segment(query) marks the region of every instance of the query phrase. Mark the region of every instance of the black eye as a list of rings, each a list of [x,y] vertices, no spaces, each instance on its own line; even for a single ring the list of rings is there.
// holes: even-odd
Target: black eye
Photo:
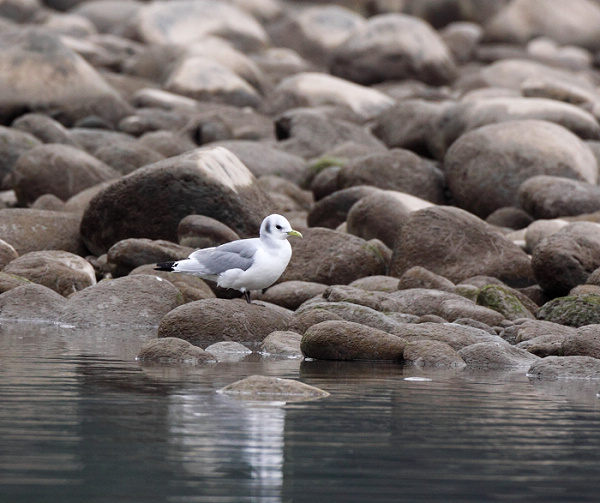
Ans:
[[[276,229],[281,230],[282,228],[282,226],[278,224],[276,225]]]

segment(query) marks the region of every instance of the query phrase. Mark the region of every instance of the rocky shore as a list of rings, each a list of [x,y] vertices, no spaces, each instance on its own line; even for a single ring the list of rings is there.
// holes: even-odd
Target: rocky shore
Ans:
[[[475,368],[518,368],[536,377],[600,378],[600,71],[600,5],[593,1],[495,0],[306,2],[275,0],[180,0],[144,2],[140,0],[5,0],[0,6],[0,319],[83,326],[157,327],[157,337],[140,350],[140,359],[208,364],[251,345],[268,354],[330,360],[391,360],[424,367]],[[186,257],[193,249],[257,235],[262,218],[274,212],[283,214],[305,237],[293,242],[293,258],[280,280],[251,304],[196,277],[153,271],[153,263]]]

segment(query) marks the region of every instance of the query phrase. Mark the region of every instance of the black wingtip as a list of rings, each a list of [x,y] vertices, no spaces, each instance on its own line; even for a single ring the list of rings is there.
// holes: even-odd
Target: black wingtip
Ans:
[[[173,266],[176,262],[164,262],[162,263],[157,263],[155,268],[154,269],[154,270],[161,271],[173,271]]]

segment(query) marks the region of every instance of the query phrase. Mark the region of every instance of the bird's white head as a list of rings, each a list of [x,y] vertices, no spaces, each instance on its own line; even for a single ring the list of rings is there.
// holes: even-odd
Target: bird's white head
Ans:
[[[281,215],[277,214],[272,214],[265,218],[261,224],[260,233],[260,238],[266,238],[284,240],[291,236],[303,237],[301,233],[293,229],[287,219]]]

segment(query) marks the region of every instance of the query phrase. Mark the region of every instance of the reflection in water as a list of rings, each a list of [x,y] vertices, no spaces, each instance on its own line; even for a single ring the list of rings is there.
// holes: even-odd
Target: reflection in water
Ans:
[[[169,407],[169,421],[171,432],[171,458],[178,458],[190,478],[201,478],[210,486],[212,495],[243,494],[252,502],[279,502],[283,478],[283,455],[285,414],[284,403],[272,402],[247,402],[213,393],[207,401],[205,396],[190,395],[174,396]]]
[[[131,358],[146,334],[83,332],[44,327],[12,327],[0,325],[0,501],[14,503],[151,502],[196,503],[282,502],[311,503],[514,501],[541,502],[595,501],[600,488],[600,382],[529,380],[523,372],[479,372],[403,367],[395,363],[305,362],[264,358],[254,355],[240,362],[190,367],[141,366]],[[219,388],[252,374],[296,378],[331,392],[330,398],[300,403],[248,402],[215,392]],[[421,376],[430,380],[410,380]]]

